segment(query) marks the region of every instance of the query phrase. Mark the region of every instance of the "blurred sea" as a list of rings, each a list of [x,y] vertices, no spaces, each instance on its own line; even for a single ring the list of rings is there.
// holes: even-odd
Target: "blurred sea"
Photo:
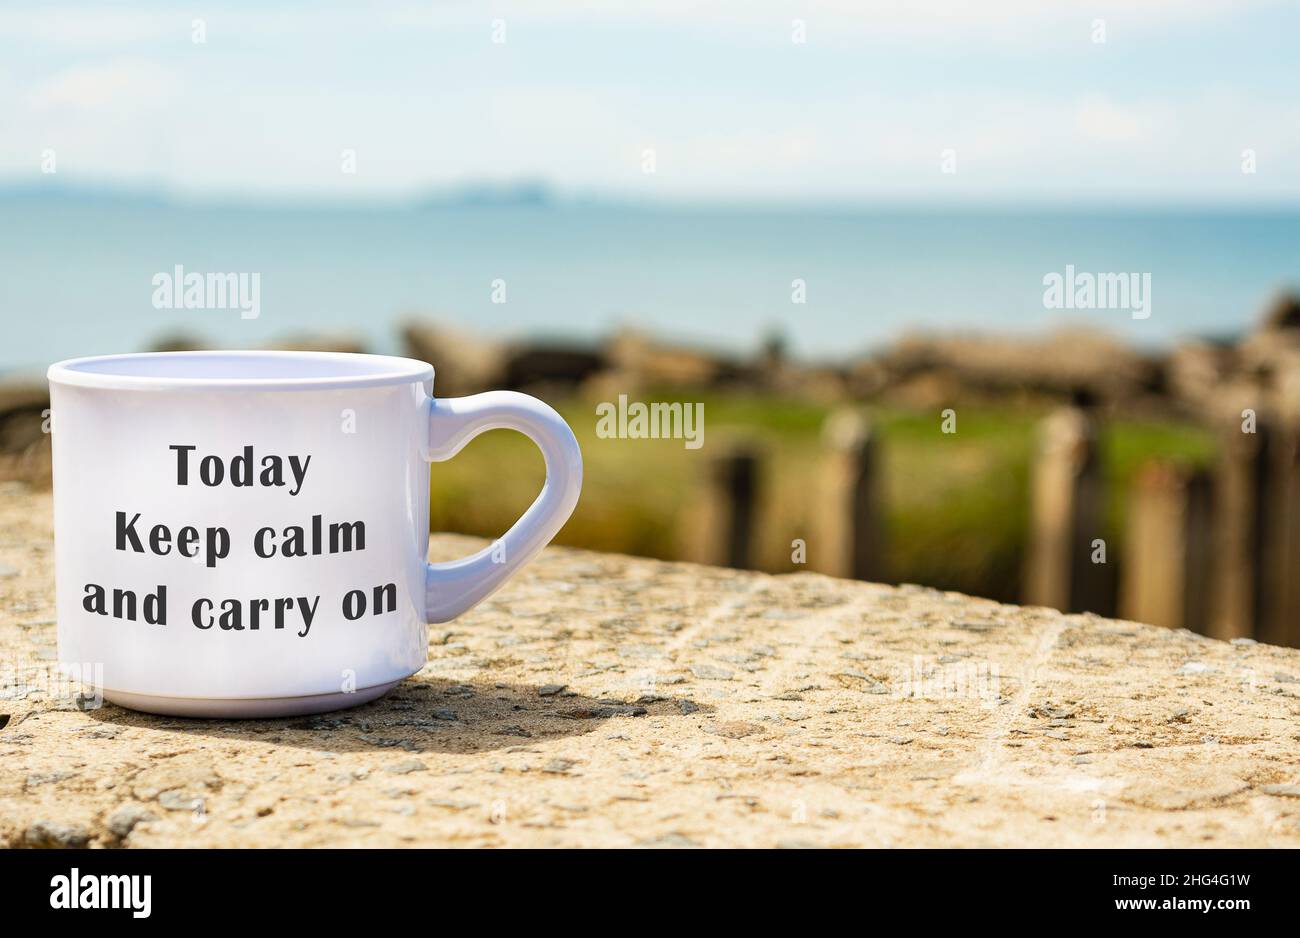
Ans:
[[[750,352],[769,329],[781,329],[796,355],[841,358],[889,341],[907,330],[1042,331],[1065,323],[1096,326],[1152,347],[1189,335],[1231,335],[1253,326],[1263,302],[1284,285],[1300,286],[1300,211],[1257,212],[1221,210],[1072,211],[914,208],[694,208],[537,199],[436,201],[407,206],[206,205],[127,196],[33,191],[0,193],[0,370],[43,366],[62,357],[141,349],[163,334],[191,333],[226,347],[250,347],[304,332],[359,335],[373,351],[398,351],[397,322],[418,313],[495,335],[597,338],[624,324],[721,349]],[[1135,322],[1126,311],[1047,310],[1043,304],[1043,276],[1071,264],[1079,271],[1152,273],[1151,318]],[[189,272],[256,272],[261,274],[261,316],[242,321],[237,310],[155,310],[151,278],[179,264]],[[806,304],[791,303],[792,280],[806,282]],[[493,303],[493,280],[505,280],[505,303]]]

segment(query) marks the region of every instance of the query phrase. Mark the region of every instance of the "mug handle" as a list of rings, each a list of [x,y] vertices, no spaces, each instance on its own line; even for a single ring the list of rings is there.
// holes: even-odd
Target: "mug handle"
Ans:
[[[541,450],[545,460],[546,480],[539,496],[499,541],[467,557],[449,562],[428,564],[426,582],[426,620],[431,623],[448,622],[486,598],[545,546],[566,522],[578,501],[583,472],[581,450],[571,429],[554,409],[534,397],[511,391],[491,391],[459,398],[429,399],[428,444],[423,454],[428,461],[449,460],[473,438],[490,429],[512,429],[527,435]]]

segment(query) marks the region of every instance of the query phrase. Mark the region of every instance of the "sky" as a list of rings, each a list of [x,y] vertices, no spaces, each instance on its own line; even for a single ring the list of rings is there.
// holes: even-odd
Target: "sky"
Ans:
[[[398,199],[463,184],[542,180],[562,193],[689,201],[1042,201],[1088,205],[1300,203],[1300,4],[1230,0],[1022,0],[875,2],[871,0],[709,0],[350,3],[317,2],[49,4],[18,1],[0,7],[0,187],[51,184],[127,187],[198,199]]]

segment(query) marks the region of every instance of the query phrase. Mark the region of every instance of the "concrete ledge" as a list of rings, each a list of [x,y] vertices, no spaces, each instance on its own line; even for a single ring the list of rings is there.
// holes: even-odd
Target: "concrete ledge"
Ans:
[[[232,723],[153,718],[109,706],[86,712],[13,678],[17,669],[54,660],[55,643],[50,497],[11,483],[0,491],[0,712],[0,831],[0,846],[186,846],[1300,846],[1300,650],[1222,641],[1137,624],[1016,607],[920,588],[892,588],[805,574],[777,577],[552,548],[500,594],[448,627],[432,629],[428,668],[379,701],[345,712],[306,719]],[[433,554],[454,557],[475,544],[468,538],[437,537]]]

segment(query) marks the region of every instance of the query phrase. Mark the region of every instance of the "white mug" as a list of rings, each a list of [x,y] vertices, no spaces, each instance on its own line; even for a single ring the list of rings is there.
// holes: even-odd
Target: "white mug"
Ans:
[[[448,621],[484,599],[545,546],[572,513],[582,484],[581,452],[571,430],[549,405],[518,392],[494,391],[451,400],[432,397],[434,368],[412,359],[339,353],[226,351],[133,354],[74,359],[50,366],[59,663],[67,674],[94,674],[106,700],[132,709],[183,716],[260,717],[321,712],[371,701],[426,664],[427,623]],[[449,459],[477,434],[496,427],[529,435],[545,456],[546,482],[536,501],[502,538],[472,556],[449,563],[427,564],[430,462]]]

